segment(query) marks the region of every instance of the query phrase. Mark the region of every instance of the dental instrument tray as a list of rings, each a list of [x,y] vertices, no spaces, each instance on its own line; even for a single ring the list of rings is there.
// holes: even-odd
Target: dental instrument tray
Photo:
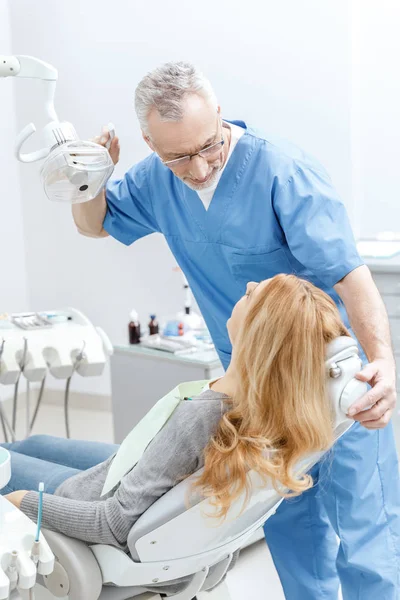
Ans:
[[[27,330],[34,330],[48,327],[52,327],[52,323],[48,318],[37,313],[21,313],[19,314],[13,314],[10,316],[10,320],[13,324],[22,329]]]
[[[192,342],[189,345],[187,341],[183,342],[177,339],[172,340],[163,337],[158,334],[155,334],[141,339],[141,344],[142,346],[158,350],[174,353],[182,351],[186,351],[190,353],[193,346]]]

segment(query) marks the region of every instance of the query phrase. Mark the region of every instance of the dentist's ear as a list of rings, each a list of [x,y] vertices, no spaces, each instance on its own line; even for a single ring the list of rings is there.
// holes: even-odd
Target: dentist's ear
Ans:
[[[142,131],[142,136],[144,140],[153,152],[155,151],[155,150],[149,137]]]

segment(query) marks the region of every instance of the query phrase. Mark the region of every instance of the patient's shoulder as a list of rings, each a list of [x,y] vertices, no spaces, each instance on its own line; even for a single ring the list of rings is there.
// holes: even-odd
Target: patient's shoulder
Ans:
[[[148,469],[156,470],[161,467],[164,473],[167,464],[169,470],[173,472],[173,477],[179,477],[196,469],[202,457],[204,449],[217,429],[218,423],[223,413],[223,399],[216,398],[209,401],[203,401],[189,400],[180,402],[168,420],[146,449],[138,465],[141,471],[148,474]]]
[[[186,400],[181,402],[170,420],[170,427],[174,427],[178,436],[183,437],[190,438],[192,443],[198,443],[205,446],[211,437],[215,432],[220,419],[226,409],[223,395],[216,395],[206,399],[200,396],[190,400]]]

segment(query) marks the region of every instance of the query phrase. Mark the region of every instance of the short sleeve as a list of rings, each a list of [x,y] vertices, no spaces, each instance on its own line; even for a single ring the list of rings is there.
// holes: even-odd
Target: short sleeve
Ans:
[[[147,177],[147,171],[150,162],[146,159],[130,169],[122,179],[108,182],[106,189],[107,212],[104,221],[103,226],[107,233],[121,242],[128,245],[143,237],[159,230],[153,211]]]
[[[345,276],[363,263],[358,253],[354,237],[345,206],[339,198],[331,183],[327,174],[307,168],[298,168],[285,184],[277,189],[273,200],[274,209],[284,233],[290,250],[295,258],[321,280],[327,287],[332,287]]]

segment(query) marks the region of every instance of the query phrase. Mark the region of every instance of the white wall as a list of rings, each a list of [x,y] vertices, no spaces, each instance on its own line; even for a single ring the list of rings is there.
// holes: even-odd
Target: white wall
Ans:
[[[372,236],[379,232],[388,230],[400,232],[399,178],[400,100],[400,81],[399,68],[400,46],[400,5],[398,0],[354,0],[355,9],[353,15],[356,59],[358,67],[358,74],[355,81],[354,102],[357,113],[356,160],[357,170],[354,174],[358,191],[356,215],[362,237]]]
[[[0,205],[0,250],[1,272],[0,299],[0,314],[4,312],[12,312],[25,310],[28,304],[24,241],[24,235],[18,166],[13,155],[13,146],[16,133],[15,114],[15,105],[13,85],[13,79],[0,79],[0,166],[1,182]],[[7,1],[0,0],[0,53],[6,55],[11,54],[11,32]]]
[[[131,164],[145,156],[147,149],[141,138],[133,108],[133,95],[136,84],[147,71],[167,60],[188,59],[199,65],[213,82],[226,118],[244,118],[255,126],[290,139],[315,155],[325,164],[352,214],[350,152],[350,21],[347,1],[325,2],[318,0],[283,0],[279,2],[252,0],[207,0],[197,3],[154,0],[150,3],[121,0],[71,0],[67,2],[10,0],[14,53],[31,54],[52,63],[60,72],[55,104],[60,118],[71,121],[83,139],[95,135],[103,123],[114,121],[121,140],[122,153],[116,174],[121,175]],[[100,240],[85,239],[75,232],[69,206],[52,204],[44,197],[37,174],[38,166],[22,165],[20,169],[26,230],[25,236],[31,308],[40,309],[70,305],[78,307],[108,332],[114,342],[125,342],[129,310],[135,306],[145,321],[150,312],[173,314],[182,302],[179,276],[171,272],[175,262],[162,238],[154,235],[126,248],[112,239]],[[33,119],[39,125],[42,119],[37,84],[20,80],[17,91],[17,114],[19,128]],[[85,384],[86,389],[109,392],[108,381],[105,377],[99,381]]]

